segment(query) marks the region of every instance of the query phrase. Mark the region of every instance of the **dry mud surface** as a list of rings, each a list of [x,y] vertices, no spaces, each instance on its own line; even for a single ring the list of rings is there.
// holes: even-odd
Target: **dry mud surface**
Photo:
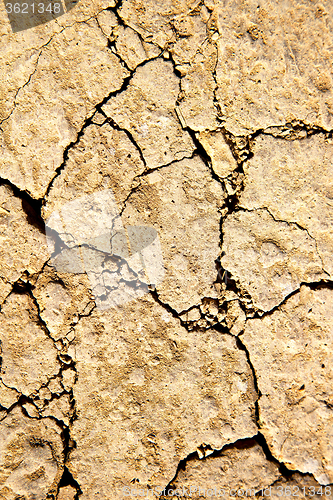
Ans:
[[[64,14],[47,23],[12,33],[4,3],[0,3],[0,310],[1,371],[0,376],[0,500],[113,500],[136,499],[271,498],[333,499],[333,231],[333,3],[329,0],[82,0]]]

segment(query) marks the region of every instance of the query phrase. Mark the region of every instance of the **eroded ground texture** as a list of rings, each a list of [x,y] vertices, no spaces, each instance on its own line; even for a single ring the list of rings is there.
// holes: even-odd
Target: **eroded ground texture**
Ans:
[[[173,499],[294,497],[331,499],[333,491],[333,135],[333,5],[331,0],[83,0],[53,21],[13,33],[4,6],[0,2],[0,305],[1,374],[0,385],[0,500],[117,500],[145,498]]]

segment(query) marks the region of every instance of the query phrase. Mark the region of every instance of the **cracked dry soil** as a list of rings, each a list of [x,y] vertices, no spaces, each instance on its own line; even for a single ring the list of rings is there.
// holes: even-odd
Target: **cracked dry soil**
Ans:
[[[12,34],[3,2],[0,6],[0,306],[1,374],[0,383],[0,500],[123,500],[127,498],[187,498],[288,497],[333,499],[333,329],[333,180],[333,5],[330,0],[81,0],[72,10],[48,23]]]

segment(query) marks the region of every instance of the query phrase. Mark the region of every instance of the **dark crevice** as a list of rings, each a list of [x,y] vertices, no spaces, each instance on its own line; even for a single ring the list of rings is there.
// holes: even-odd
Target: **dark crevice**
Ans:
[[[134,27],[129,25],[125,23],[121,16],[119,11],[121,10],[122,6],[123,0],[116,0],[116,4],[114,7],[110,7],[105,10],[112,11],[115,15],[119,26],[121,26],[124,28],[128,28],[134,31],[138,36],[142,44],[148,43],[154,45],[160,50],[162,51],[163,49],[154,43],[150,41],[151,42],[147,42],[142,36],[139,31],[137,31]]]
[[[247,208],[242,206],[238,206],[233,210],[236,212],[250,212],[248,213],[255,212],[266,211],[272,218],[275,222],[280,222],[285,223],[290,226],[295,226],[299,229],[306,232],[311,239],[315,241],[315,238],[309,233],[308,229],[300,225],[298,222],[294,221],[290,221],[282,219],[277,218],[270,210],[268,207],[264,206],[256,208],[250,209]]]
[[[208,447],[209,451],[209,455],[201,459],[200,460],[204,465],[205,462],[224,455],[229,450],[239,450],[240,454],[244,450],[254,448],[257,444],[261,447],[266,458],[270,462],[276,465],[280,474],[280,476],[275,482],[279,481],[282,477],[286,479],[292,478],[293,474],[297,473],[303,476],[313,476],[310,474],[302,473],[296,470],[288,470],[283,463],[281,463],[273,457],[268,447],[264,437],[259,431],[258,434],[252,437],[240,439],[232,443],[225,444],[221,449],[210,451],[211,447]],[[176,490],[180,487],[178,484],[178,487],[172,484],[176,481],[180,471],[186,471],[187,464],[199,460],[197,452],[193,452],[179,462],[175,475],[169,483],[165,486],[163,491],[158,500],[164,500],[172,496],[172,492]],[[263,493],[261,489],[256,492],[255,496],[259,496]],[[206,445],[203,445],[203,449],[207,449]],[[269,484],[265,488],[270,486]]]
[[[241,138],[246,139],[252,146],[254,143],[256,138],[261,135],[269,135],[278,139],[283,139],[288,141],[301,140],[305,139],[314,135],[323,134],[328,138],[333,138],[333,130],[329,130],[318,126],[313,126],[306,124],[300,120],[296,120],[280,125],[273,125],[266,128],[262,128],[258,129],[246,136],[235,136],[224,127],[225,120],[221,117],[220,112],[218,118],[221,123],[221,126],[226,136],[230,136],[238,139]],[[217,100],[217,105],[219,110],[219,104]]]
[[[6,179],[0,178],[0,186],[3,185],[9,187],[15,197],[19,198],[22,202],[22,208],[26,215],[28,221],[31,225],[35,227],[41,232],[45,235],[45,225],[41,215],[42,199],[35,199],[26,191],[22,190],[10,181]]]
[[[101,111],[95,111],[95,112],[92,117],[92,124],[96,125],[94,126],[102,127],[107,121],[108,120],[106,115],[103,110],[99,110]],[[94,121],[96,118],[96,116],[98,113],[102,115],[104,118],[104,119],[103,123],[98,123],[95,121]]]
[[[242,450],[254,448],[258,444],[261,448],[267,461],[275,465],[279,471],[280,475],[272,484],[264,486],[263,488],[256,491],[255,496],[259,497],[263,495],[263,491],[277,483],[283,478],[287,480],[292,479],[294,474],[298,474],[304,477],[313,477],[312,473],[304,473],[295,469],[292,470],[287,468],[284,464],[280,462],[271,454],[264,436],[259,431],[258,434],[252,437],[240,439],[232,443],[226,444],[220,449],[216,450],[212,450],[209,446],[203,445],[203,449],[209,449],[209,455],[201,459],[200,460],[204,465],[205,462],[224,455],[229,450],[239,450],[240,454]],[[163,491],[158,500],[164,500],[172,496],[172,492],[182,487],[180,485],[172,485],[177,479],[180,471],[185,472],[186,470],[187,464],[199,460],[198,452],[197,451],[191,453],[179,462],[175,475],[169,483],[165,486]],[[228,488],[228,485],[223,486]]]
[[[3,300],[3,301],[0,305],[0,312],[3,305],[12,293],[21,294],[30,293],[33,289],[32,281],[34,281],[43,273],[45,268],[49,262],[49,258],[43,265],[40,271],[36,273],[30,275],[28,271],[25,270],[18,279],[14,282],[8,282],[12,287],[10,291],[7,296]],[[60,279],[59,277],[59,281],[61,281]]]
[[[227,291],[228,290],[234,291],[238,296],[239,291],[237,287],[236,282],[231,278],[231,274],[226,270],[223,267],[221,263],[221,259],[225,254],[224,250],[221,254],[221,257],[218,257],[215,261],[215,267],[217,272],[217,276],[215,282],[220,284],[224,283],[226,287]],[[221,233],[222,231],[222,222],[220,225]],[[221,240],[222,242],[222,237]]]
[[[239,193],[236,193],[232,195],[227,197],[226,202],[226,206],[228,210],[228,211],[225,217],[224,218],[229,214],[233,213],[238,205],[239,203]]]
[[[55,495],[51,491],[46,497],[52,499],[56,498],[60,487],[69,485],[76,489],[77,493],[74,500],[77,500],[79,496],[82,492],[77,482],[73,477],[66,466],[66,462],[72,449],[77,446],[70,436],[70,428],[63,421],[56,418],[51,415],[43,416],[40,413],[38,408],[35,404],[35,398],[24,395],[20,395],[19,399],[6,410],[8,416],[14,408],[19,406],[25,417],[31,420],[36,420],[51,419],[61,428],[61,438],[63,442],[63,450],[64,464],[63,473],[57,488],[57,492]],[[39,416],[34,417],[30,416],[28,412],[24,407],[25,404],[30,404],[34,406],[39,414]],[[54,399],[58,399],[62,394],[58,395],[52,395],[52,399],[48,403]],[[75,414],[74,402],[72,404],[73,415]],[[72,422],[75,417],[72,416],[70,421]],[[58,462],[55,456],[54,458],[56,462]],[[52,447],[50,443],[51,452],[52,451]],[[69,392],[64,391],[64,394]]]
[[[41,312],[39,304],[37,299],[34,295],[33,292],[34,286],[29,283],[27,283],[26,289],[26,293],[29,295],[33,302],[36,308],[39,325],[44,332],[47,337],[51,339],[53,343],[55,342],[48,328],[47,323],[43,319],[41,315]]]
[[[198,452],[196,451],[191,453],[186,457],[180,461],[177,467],[176,473],[172,479],[164,488],[164,494],[160,494],[159,500],[164,500],[169,497],[173,497],[171,492],[177,490],[177,488],[171,484],[176,480],[180,471],[185,471],[188,463],[193,462],[199,460]],[[200,460],[203,463],[212,459],[213,458],[223,455],[223,452],[227,451],[227,450],[236,448],[237,449],[251,448],[256,445],[255,437],[240,439],[233,443],[229,443],[225,445],[220,449],[210,452],[209,456],[205,457]]]
[[[261,134],[270,135],[274,137],[283,139],[291,141],[296,140],[300,140],[304,139],[313,135],[323,134],[331,139],[332,135],[332,131],[323,128],[318,126],[311,126],[307,124],[300,120],[295,120],[279,126],[280,125],[271,126],[265,129],[261,129],[257,131],[253,135],[253,137],[257,136]]]
[[[31,418],[28,414],[26,410],[22,407],[22,405],[27,403],[34,404],[32,399],[28,396],[26,396],[22,394],[21,393],[17,401],[7,408],[4,408],[5,412],[6,410],[7,415],[11,413],[11,412],[15,407],[20,406],[24,415],[29,418]],[[13,389],[9,387],[10,389],[15,390]]]
[[[131,73],[131,69],[128,66],[126,62],[120,55],[117,51],[116,44],[116,40],[111,40],[104,32],[102,28],[99,23],[98,19],[96,17],[96,21],[98,26],[103,34],[107,39],[107,46],[110,51],[118,58],[123,67],[130,73]]]
[[[262,448],[267,460],[271,462],[276,464],[281,475],[280,477],[276,479],[273,483],[267,486],[267,488],[273,486],[281,480],[281,478],[289,479],[293,479],[294,474],[298,474],[302,477],[311,477],[320,487],[320,484],[315,478],[313,474],[309,472],[302,472],[296,469],[289,469],[282,463],[277,460],[271,453],[269,449],[266,441],[263,435],[259,432],[255,439]],[[262,493],[262,489],[255,495],[260,497],[260,493]]]
[[[147,167],[145,158],[141,149],[141,148],[134,138],[131,132],[128,130],[119,126],[112,118],[108,118],[107,121],[115,130],[121,131],[125,133],[131,142],[138,152],[141,159],[146,169],[146,167]]]
[[[59,494],[59,489],[62,487],[70,486],[76,489],[76,494],[73,500],[78,500],[80,495],[83,493],[78,482],[74,479],[71,473],[65,465],[64,470],[64,471],[59,484],[58,487],[58,492]]]
[[[60,175],[66,164],[69,157],[70,150],[79,143],[80,139],[84,134],[86,128],[93,124],[93,117],[96,112],[103,112],[101,108],[110,98],[117,95],[127,89],[127,88],[132,77],[132,73],[129,76],[125,77],[121,86],[118,90],[110,92],[101,102],[94,107],[94,110],[91,115],[84,121],[83,125],[77,135],[76,139],[67,145],[64,151],[63,156],[63,161],[60,166],[55,169],[56,174],[52,179],[49,184],[46,191],[43,204],[45,204],[45,199],[48,195],[51,189],[56,178]]]
[[[189,133],[196,148],[193,154],[198,154],[202,160],[209,169],[213,179],[222,184],[225,197],[223,200],[224,213],[220,221],[220,246],[222,250],[223,238],[223,223],[226,217],[235,210],[239,203],[239,199],[241,194],[244,189],[244,173],[243,164],[253,156],[252,149],[254,139],[250,136],[246,137],[235,137],[222,126],[218,129],[222,134],[230,150],[238,165],[234,172],[224,179],[221,179],[214,171],[212,167],[212,160],[200,141],[196,132],[187,126],[182,128]],[[244,304],[242,297],[247,299],[248,302],[252,302],[249,294],[239,290],[236,281],[232,279],[228,270],[222,268],[221,261],[221,256],[217,256],[215,263],[217,271],[217,278],[215,283],[220,283],[225,282],[226,289],[234,291],[239,298],[240,306],[247,314],[253,315],[254,311],[253,306]],[[234,194],[229,195],[226,185],[228,181],[234,190]],[[178,75],[180,77],[180,91],[177,103],[181,95],[181,75]],[[173,64],[175,74],[177,75],[175,63],[171,57]],[[214,104],[217,104],[215,93],[214,94]]]
[[[113,41],[108,38],[107,46],[110,51],[116,56],[124,67],[130,72],[132,71],[128,66],[125,60],[121,57],[117,51],[116,45],[116,41],[115,40]]]
[[[64,169],[68,160],[71,149],[77,145],[84,134],[86,128],[93,124],[93,120],[95,112],[99,110],[96,105],[95,110],[90,117],[86,118],[81,129],[78,133],[76,139],[68,144],[63,153],[63,160],[61,164],[55,170],[55,174],[51,180],[46,190],[45,195],[43,201],[43,207],[46,203],[46,200],[54,183],[54,182]]]
[[[240,173],[244,173],[243,168],[244,163],[253,157],[252,149],[254,140],[252,136],[235,136],[222,126],[221,131],[225,140],[229,147],[238,165]]]
[[[235,280],[230,272],[223,267],[221,261],[220,257],[215,260],[216,269],[218,270],[217,277],[215,283],[224,283],[225,291],[232,291],[237,295],[241,309],[242,309],[247,317],[253,317],[258,311],[253,304],[252,298],[250,294],[245,290],[240,287],[239,283]],[[221,252],[221,257],[225,256],[225,252]],[[221,228],[222,237],[223,237],[223,232]],[[221,237],[221,242],[223,240]]]
[[[302,286],[306,286],[312,290],[317,290],[325,288],[333,290],[333,280],[322,279],[317,282],[301,282],[298,288],[289,293],[280,303],[268,311],[258,311],[254,314],[253,318],[259,318],[259,319],[272,314],[276,311],[280,309],[290,298],[299,293]]]
[[[98,112],[105,114],[102,108],[109,100],[125,91],[129,86],[132,78],[139,67],[143,66],[152,60],[158,59],[161,56],[159,55],[147,61],[146,60],[139,64],[128,76],[124,78],[123,82],[120,88],[111,92],[98,103],[88,118],[84,122],[75,140],[68,144],[63,153],[63,161],[60,166],[55,169],[55,174],[48,186],[43,201],[43,205],[45,205],[47,196],[48,196],[55,180],[65,168],[71,149],[77,145],[84,134],[86,128],[93,124],[94,124],[94,115]],[[118,129],[124,131],[138,150],[141,158],[145,164],[144,158],[140,149],[133,138],[131,133],[125,129],[121,129],[114,121],[112,126],[118,127]],[[112,119],[110,119],[110,123],[112,123]]]
[[[109,7],[109,10],[114,12],[117,16],[117,20],[119,16],[119,19],[122,20],[118,12],[122,7],[123,1],[124,0],[115,0],[115,6],[113,7]],[[125,23],[124,26],[126,26]]]
[[[245,137],[237,138],[233,136],[224,129],[222,129],[223,136],[231,151],[238,165],[236,169],[223,180],[224,187],[227,194],[226,184],[228,181],[234,190],[234,193],[227,196],[225,203],[227,211],[223,218],[223,220],[237,208],[239,204],[240,197],[245,187],[244,180],[244,163],[254,156],[251,150],[252,146],[252,141]]]
[[[12,293],[19,294],[24,294],[28,293],[29,294],[30,289],[31,291],[31,286],[28,280],[29,280],[29,276],[27,272],[25,271],[16,282],[13,283],[11,292],[10,291],[9,295]],[[7,296],[5,300],[9,297]]]
[[[253,156],[251,151],[253,143],[260,134],[270,135],[288,140],[298,139],[301,132],[306,132],[306,137],[319,133],[328,135],[328,131],[318,128],[311,128],[301,122],[288,124],[284,127],[271,127],[267,130],[262,129],[249,136],[244,138],[245,144],[243,149],[238,147],[239,139],[223,128],[221,130],[228,145],[238,164],[235,174],[244,174],[243,164]],[[67,162],[71,149],[77,145],[84,134],[85,129],[95,122],[93,113],[84,123],[76,138],[65,148],[61,165],[55,169],[55,174],[48,186],[44,200],[32,198],[27,192],[21,190],[7,180],[0,180],[0,185],[6,185],[11,188],[13,194],[22,200],[22,207],[27,216],[27,221],[45,234],[45,227],[41,214],[41,210],[56,178],[60,175]],[[207,457],[202,459],[203,462],[222,455],[226,451],[230,449],[247,449],[259,444],[263,450],[267,459],[277,465],[282,476],[289,478],[297,471],[288,470],[285,465],[277,461],[271,453],[263,435],[260,431],[256,436],[239,440],[234,443],[227,444],[219,450],[215,450]],[[137,66],[132,72],[117,53],[115,43],[109,40],[108,47],[115,54],[130,73],[124,80],[120,89],[112,92],[96,105],[94,110],[106,116],[101,107],[110,99],[127,89],[137,68],[150,61],[146,60]],[[219,178],[212,169],[212,160],[198,139],[195,132],[188,127],[183,128],[189,133],[196,148],[192,155],[198,155],[209,169],[214,180],[224,185],[224,181]],[[257,426],[260,430],[260,418],[259,400],[262,395],[258,385],[257,377],[248,350],[240,338],[236,338],[237,347],[244,352],[253,376],[254,387],[258,396],[255,402],[255,414]],[[13,286],[13,293],[28,293],[36,305],[41,325],[47,336],[53,340],[45,322],[41,317],[39,304],[33,293],[33,286],[20,278]],[[233,290],[237,295],[242,306],[242,293],[228,272],[222,268],[220,257],[216,258],[217,276],[217,283],[225,282],[228,290]],[[70,454],[76,445],[70,436],[70,428],[62,424],[62,435],[64,446],[65,465],[69,460]],[[57,489],[69,485],[74,487],[77,492],[76,497],[77,500],[82,493],[79,485],[66,466]],[[242,210],[239,206],[239,198],[244,186],[242,183],[240,189],[233,195],[227,197],[225,203],[229,214],[235,211]],[[181,322],[182,326],[188,330],[188,325],[181,320],[180,314],[168,304],[162,303],[156,290],[151,288],[150,293],[154,300]],[[198,459],[198,452],[193,452],[179,462],[175,476],[165,488],[172,488],[172,483],[177,477],[179,471],[184,471],[188,463]],[[120,128],[111,118],[107,119],[113,128],[125,132],[130,140],[137,150],[143,163],[146,167],[145,157],[130,131]],[[333,289],[333,281],[323,280],[316,283],[301,283],[313,289],[326,288]],[[115,12],[120,24],[126,27],[118,12],[122,5],[122,0],[117,0],[115,7],[107,9]],[[290,293],[280,304],[263,315],[271,314],[299,291],[299,289]],[[34,404],[31,398],[21,395],[19,399],[8,411],[14,407],[28,402]],[[75,410],[75,402],[71,391],[71,401],[73,413],[71,424],[77,418]],[[133,188],[124,203],[124,208],[128,199],[141,185]],[[228,329],[214,325],[214,327],[225,333],[229,333]],[[75,369],[75,362],[68,356],[69,365]],[[221,220],[221,246],[223,240],[222,225],[226,215]],[[57,252],[62,250],[60,237],[57,246]],[[181,79],[180,74],[174,64],[174,72]],[[141,174],[142,176],[156,169],[152,169]],[[257,311],[254,317],[263,317]],[[61,370],[64,366],[60,358]],[[27,417],[27,412],[22,408]],[[157,59],[160,55],[152,59]]]
[[[260,416],[259,401],[262,395],[262,394],[259,388],[256,373],[254,367],[250,358],[250,355],[248,350],[242,341],[238,336],[236,339],[236,344],[238,348],[239,349],[244,352],[249,366],[252,373],[254,388],[257,394],[257,398],[255,402],[255,412],[256,424],[259,430],[260,428]]]
[[[64,487],[69,486],[73,487],[77,492],[74,498],[74,500],[78,500],[80,495],[82,494],[82,491],[79,484],[73,477],[71,473],[65,465],[64,467],[64,471],[58,486],[58,495],[60,488]]]
[[[179,316],[183,313],[179,313],[167,303],[163,303],[159,297],[158,293],[155,287],[155,289],[148,288],[151,295],[158,304],[160,305],[170,313],[171,313],[173,317],[180,321],[180,322],[186,329],[186,326]]]
[[[143,173],[138,175],[137,177],[139,178],[144,177],[153,172],[169,167],[174,164],[182,161],[188,159],[192,159],[198,156],[196,150],[194,150],[191,154],[190,156],[184,156],[178,159],[179,158],[174,159],[167,163],[158,166],[153,168],[147,168]]]
[[[69,247],[63,240],[60,236],[59,232],[47,226],[47,235],[48,239],[53,241],[54,248],[49,260],[51,261],[64,250],[72,250],[72,247]]]
[[[288,469],[285,465],[277,460],[272,454],[262,433],[258,432],[257,437],[256,435],[256,440],[260,445],[262,448],[267,460],[274,463],[278,466],[279,471],[282,477],[289,478],[296,472],[300,473],[298,472],[300,471],[292,470]]]
[[[258,429],[258,433],[255,438],[258,443],[262,448],[267,460],[274,463],[278,466],[279,471],[281,475],[286,478],[290,478],[294,473],[298,473],[304,476],[309,475],[309,473],[303,473],[295,469],[291,469],[287,468],[285,464],[277,460],[272,454],[269,448],[265,438],[260,430],[261,426],[260,421],[260,411],[259,402],[262,395],[261,391],[259,387],[257,376],[252,362],[250,356],[250,354],[244,343],[242,341],[240,337],[236,337],[236,343],[237,347],[245,353],[247,361],[252,373],[254,386],[256,392],[258,396],[255,402],[255,412],[256,422]],[[312,477],[314,476],[310,474]],[[333,289],[333,282],[332,287]]]
[[[181,316],[196,306],[191,307],[187,310],[182,311],[179,313],[173,308],[169,304],[162,302],[157,292],[156,288],[148,287],[150,294],[158,304],[166,310],[175,318],[179,321],[182,327],[188,331],[201,331],[206,328],[197,325],[193,326],[188,322],[183,320]],[[215,326],[215,325],[211,325],[206,329],[209,329]],[[201,312],[201,318],[205,317]]]
[[[161,170],[170,166],[183,160],[190,159],[194,158],[197,154],[197,150],[194,150],[190,157],[186,156],[180,159],[175,159],[166,164],[164,164],[154,168],[146,168],[145,171],[137,175],[133,178],[132,185],[138,182],[136,186],[132,187],[129,193],[125,199],[122,204],[123,206],[119,213],[120,217],[122,215],[126,207],[127,202],[136,191],[141,188],[141,184],[140,180],[148,175],[153,172]],[[135,142],[130,133],[125,129],[118,127],[114,122],[110,122],[113,127],[119,130],[123,130],[128,136],[131,140],[133,139],[133,143],[137,148],[141,154],[140,155],[145,165],[146,165],[144,158],[141,152],[140,148]]]
[[[39,417],[42,418],[52,418],[62,429],[61,435],[63,443],[64,463],[66,466],[66,461],[68,461],[71,450],[76,447],[76,442],[70,437],[70,426],[77,417],[76,412],[75,401],[72,388],[70,391],[65,390],[60,394],[52,394],[50,401],[48,403],[55,399],[59,399],[63,394],[69,394],[70,398],[71,415],[70,420],[70,425],[68,426],[61,420],[57,419],[51,415],[46,417]],[[46,323],[41,316],[40,307],[38,301],[33,294],[34,286],[27,282],[25,288],[19,293],[27,293],[31,298],[37,310],[39,324],[48,338],[49,338],[54,342]],[[73,359],[69,356],[60,352],[57,356],[60,367],[59,373],[50,378],[47,383],[42,385],[41,388],[47,386],[51,380],[58,377],[65,369],[72,368],[76,373],[76,364]],[[76,500],[82,492],[76,480],[72,476],[65,466],[64,472],[58,487],[64,483],[69,484],[77,490]],[[8,414],[13,407],[18,405],[21,406],[26,402],[34,404],[34,400],[29,397],[22,395],[19,399],[8,411]],[[26,411],[22,407],[22,410],[27,417],[31,418]],[[61,358],[65,357],[65,363]]]
[[[211,174],[212,178],[221,184],[221,180],[216,174],[212,168],[212,162],[211,158],[206,151],[198,139],[195,132],[191,129],[187,127],[183,129],[183,130],[187,131],[191,137],[196,149],[194,150],[193,155],[196,154],[200,157],[207,167],[208,167]]]
[[[76,442],[75,444],[70,437],[70,433],[69,428],[66,428],[63,433],[64,449],[64,468],[62,476],[58,485],[58,490],[57,495],[61,487],[71,486],[76,490],[76,494],[73,500],[77,500],[82,493],[79,483],[76,481],[66,465],[68,461],[70,453],[76,446]]]

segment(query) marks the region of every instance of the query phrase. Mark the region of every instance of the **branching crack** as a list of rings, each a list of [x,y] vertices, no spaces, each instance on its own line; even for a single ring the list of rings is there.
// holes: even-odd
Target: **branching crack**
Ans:
[[[236,344],[238,348],[244,352],[249,366],[252,373],[254,387],[257,394],[257,398],[255,402],[255,410],[256,424],[259,430],[260,430],[261,427],[260,422],[260,412],[259,401],[262,395],[258,385],[258,381],[256,373],[253,365],[250,358],[250,354],[248,350],[245,345],[240,338],[241,337],[237,337],[236,340]]]
[[[302,225],[295,221],[289,221],[277,218],[268,207],[265,206],[251,209],[246,208],[240,205],[234,208],[234,212],[257,212],[261,210],[265,210],[272,218],[276,222],[282,222],[287,224],[292,227],[294,225],[299,229],[307,233],[308,236],[314,241],[319,259],[321,260],[322,266],[322,271],[330,278],[330,274],[325,270],[323,260],[318,248],[318,246],[316,238],[312,236],[307,228],[302,226]]]
[[[225,178],[220,178],[212,167],[212,159],[200,141],[199,134],[188,126],[179,113],[178,117],[184,132],[188,133],[192,140],[195,148],[192,154],[183,159],[199,156],[209,170],[211,177],[223,187],[223,197],[221,201],[220,244],[222,250],[223,236],[223,223],[228,215],[242,211],[250,212],[264,210],[277,222],[283,222],[302,230],[313,240],[322,263],[322,268],[327,277],[316,282],[303,282],[277,305],[270,310],[265,312],[255,309],[251,297],[222,265],[220,256],[216,257],[217,278],[220,294],[218,305],[220,309],[226,306],[227,301],[223,302],[224,291],[234,292],[246,317],[260,318],[272,314],[282,306],[304,286],[314,289],[326,288],[333,289],[333,281],[324,266],[317,242],[307,229],[301,226],[298,222],[281,220],[275,217],[269,208],[263,207],[250,210],[241,206],[240,198],[245,186],[244,164],[253,157],[253,146],[257,137],[263,134],[290,141],[300,140],[319,133],[332,138],[333,132],[319,127],[312,127],[301,121],[294,121],[257,130],[248,136],[234,136],[225,127],[226,118],[222,116],[217,94],[218,89],[217,74],[218,56],[212,73],[215,83],[213,102],[221,125],[213,131],[221,132],[237,164],[237,168]],[[6,411],[10,413],[14,407],[19,406],[26,417],[32,419],[52,418],[60,428],[63,442],[64,466],[63,474],[58,486],[57,495],[61,487],[71,485],[77,490],[76,499],[82,494],[80,487],[69,471],[70,452],[77,446],[70,434],[72,424],[77,418],[73,388],[67,389],[64,384],[63,373],[70,368],[76,371],[75,361],[68,355],[66,342],[62,339],[58,342],[53,338],[47,323],[42,317],[41,308],[34,294],[34,284],[36,278],[45,271],[48,260],[40,272],[32,276],[25,272],[13,285],[11,293],[28,294],[37,310],[39,324],[46,336],[51,339],[58,352],[59,372],[54,375],[34,393],[27,396],[21,393],[17,389],[5,386],[16,391],[19,399]],[[103,124],[108,123],[116,130],[124,132],[138,153],[144,167],[142,172],[134,177],[131,188],[122,205],[120,215],[122,215],[131,196],[142,187],[142,179],[154,171],[169,167],[180,160],[175,160],[155,168],[148,168],[144,152],[130,131],[119,126],[114,119],[106,116],[102,108],[109,100],[127,90],[137,70],[152,60],[160,58],[172,45],[171,40],[167,45],[156,57],[147,58],[132,70],[118,52],[116,42],[104,33],[96,14],[83,22],[95,19],[98,27],[108,41],[108,47],[128,72],[119,89],[112,91],[97,104],[85,119],[74,140],[65,147],[61,164],[56,169],[43,198],[35,199],[26,191],[20,189],[7,179],[0,179],[0,184],[9,187],[15,196],[22,200],[22,207],[29,223],[35,226],[41,233],[45,234],[45,226],[41,213],[56,179],[60,176],[68,161],[71,150],[77,146],[86,129],[94,123],[94,118],[98,112],[105,118]],[[225,324],[204,314],[202,306],[209,298],[203,297],[202,302],[178,313],[171,305],[163,302],[155,286],[148,285],[149,292],[153,300],[179,321],[182,327],[189,331],[196,329],[203,329],[202,325],[196,324],[184,320],[184,316],[195,309],[200,310],[200,318],[207,320],[208,327],[234,337],[238,349],[243,351],[252,375],[256,398],[254,405],[255,421],[259,431],[256,435],[227,444],[218,450],[203,442],[198,449],[179,462],[175,476],[164,489],[174,490],[173,484],[181,470],[185,470],[188,463],[202,457],[203,462],[221,456],[228,450],[234,448],[240,450],[260,445],[267,459],[278,467],[281,476],[271,486],[283,477],[289,478],[300,471],[286,469],[285,465],[274,458],[261,431],[263,427],[260,414],[260,400],[262,396],[258,379],[249,351],[242,340],[243,330],[235,337]],[[53,380],[58,380],[64,391],[52,394],[47,404],[65,395],[69,397],[71,411],[68,426],[64,421],[53,416],[43,416],[42,411],[36,403],[39,397],[37,393],[48,386]],[[12,110],[0,125],[11,117],[16,107],[19,94],[31,81],[36,72],[44,48],[58,35],[71,26],[65,26],[39,48],[34,68],[27,80],[15,93]],[[104,9],[115,12],[119,25],[133,29],[145,44],[144,38],[138,31],[125,23],[121,16],[122,0],[116,0],[115,7]],[[179,93],[176,107],[181,98],[183,80],[170,53],[174,71],[179,81]],[[68,247],[61,239],[61,235],[57,235],[57,244],[53,257]],[[137,276],[134,281],[119,280],[130,286],[135,282],[148,286],[139,279],[139,275],[130,269]],[[78,322],[83,317],[91,315],[96,306],[95,301],[92,308],[88,308],[87,313],[78,314]],[[37,416],[31,416],[24,406],[28,404],[36,408]],[[319,401],[331,410],[333,405],[324,399]],[[199,0],[190,13],[204,3]],[[179,37],[171,22],[176,39]],[[118,257],[122,264],[127,261]],[[110,255],[105,251],[105,259]],[[96,249],[83,244],[81,246]],[[74,384],[78,378],[76,373]],[[219,46],[215,43],[217,52]],[[102,275],[96,271],[96,276]]]
[[[37,49],[30,49],[33,50],[39,50],[39,54],[38,54],[34,69],[29,76],[27,80],[16,92],[14,98],[13,108],[12,109],[6,118],[3,119],[0,123],[0,128],[1,130],[1,125],[10,118],[16,107],[16,100],[18,95],[21,90],[29,84],[33,76],[37,70],[38,64],[44,48],[48,46],[50,44],[54,37],[60,34],[66,29],[68,28],[68,26],[64,26],[60,31],[53,34],[47,42]]]
[[[266,316],[271,315],[276,311],[280,309],[282,305],[283,305],[293,296],[299,293],[302,286],[308,287],[312,290],[315,290],[323,288],[333,289],[333,280],[323,279],[318,280],[320,281],[314,282],[301,282],[299,287],[291,292],[278,304],[271,309],[267,311],[257,311],[253,317],[256,318],[262,318]]]
[[[66,370],[70,368],[76,372],[76,367],[75,362],[67,353],[63,356],[61,350],[57,355],[60,366],[59,372],[50,378],[47,383],[43,384],[39,389],[29,396],[21,395],[18,400],[7,411],[8,415],[15,406],[20,406],[24,414],[29,418],[35,418],[39,419],[48,418],[54,420],[61,429],[61,434],[63,442],[64,464],[64,471],[58,487],[58,491],[60,486],[71,485],[77,490],[77,496],[82,493],[77,481],[73,478],[66,466],[71,450],[77,445],[70,435],[70,429],[73,422],[77,417],[75,401],[73,392],[73,388],[67,389],[63,386],[62,379],[62,373]],[[45,416],[41,415],[39,406],[36,406],[35,401],[39,399],[38,394],[41,389],[48,388],[49,383],[54,379],[59,379],[60,384],[63,388],[63,391],[59,393],[51,393],[51,398],[47,401],[46,406],[55,399],[59,399],[62,396],[67,394],[69,396],[70,408],[70,414],[69,425],[66,425],[63,420],[60,420],[52,415]],[[46,323],[41,316],[39,303],[33,294],[33,286],[28,282],[20,293],[28,293],[32,300],[37,310],[39,324],[48,338],[55,342],[48,328]],[[30,416],[23,406],[26,402],[34,406],[39,416],[37,417]],[[79,320],[86,314],[79,315]],[[92,311],[91,309],[87,315],[90,315]],[[75,384],[77,377],[77,373],[74,383]],[[47,498],[54,498],[52,495]],[[18,289],[14,291],[18,294]]]
[[[84,133],[85,129],[94,123],[93,119],[97,111],[104,115],[102,108],[111,98],[125,91],[129,87],[130,82],[138,68],[145,65],[150,61],[145,60],[136,67],[128,76],[124,78],[123,82],[120,88],[111,92],[106,96],[95,106],[93,110],[83,123],[83,125],[77,135],[75,140],[68,144],[63,153],[63,161],[60,166],[55,169],[55,173],[48,186],[43,201],[43,205],[45,205],[47,196],[48,196],[55,180],[65,168],[71,149],[75,147],[79,142]],[[129,131],[121,128],[110,118],[109,122],[116,129],[124,131],[138,151],[145,166],[146,164],[144,157],[140,148]],[[159,55],[149,60],[159,59]]]
[[[244,449],[250,449],[258,445],[260,446],[268,462],[274,463],[281,475],[270,485],[265,485],[265,489],[272,486],[283,478],[290,479],[296,473],[306,476],[308,475],[312,477],[312,474],[306,474],[296,470],[290,470],[286,468],[284,464],[275,459],[272,455],[263,436],[260,432],[252,437],[239,439],[235,442],[226,444],[220,449],[213,449],[208,445],[202,445],[203,450],[208,449],[209,453],[201,458],[202,463],[208,462],[213,459],[219,457],[223,457],[228,450],[239,450],[240,455]],[[188,454],[188,456],[179,462],[175,475],[169,483],[164,488],[158,500],[164,500],[172,495],[179,487],[179,485],[175,486],[173,483],[177,480],[180,471],[186,471],[187,464],[188,464],[199,459],[200,450]],[[262,489],[259,489],[255,492],[255,496],[262,496]]]

